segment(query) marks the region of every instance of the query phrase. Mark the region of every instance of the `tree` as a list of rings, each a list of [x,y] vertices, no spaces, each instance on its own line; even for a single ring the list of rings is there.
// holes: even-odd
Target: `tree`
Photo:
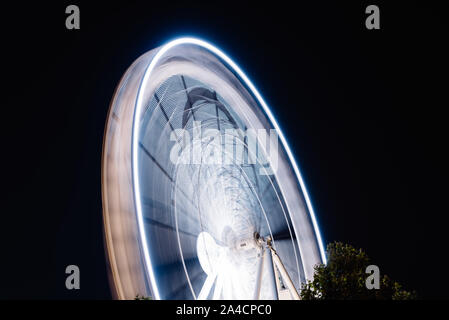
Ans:
[[[302,300],[323,300],[327,299],[350,300],[405,300],[416,299],[416,292],[411,292],[404,290],[400,284],[392,280],[386,275],[381,276],[379,289],[367,289],[365,282],[369,274],[365,273],[367,267],[371,264],[369,258],[362,249],[355,249],[353,246],[339,242],[335,242],[327,245],[327,250],[328,262],[326,266],[322,264],[315,266],[314,276],[313,281],[309,281],[303,285],[300,294]]]

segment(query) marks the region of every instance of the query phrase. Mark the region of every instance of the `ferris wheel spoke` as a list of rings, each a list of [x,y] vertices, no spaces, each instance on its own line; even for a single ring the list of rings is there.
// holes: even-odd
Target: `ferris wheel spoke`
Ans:
[[[211,275],[208,275],[198,296],[197,300],[204,300],[208,297],[212,287],[217,277],[217,273],[215,273]]]
[[[260,296],[260,292],[261,288],[263,271],[264,267],[265,253],[265,249],[263,248],[261,248],[260,253],[258,258],[259,260],[258,266],[258,270],[256,275],[256,279],[254,296],[254,300],[259,300]]]
[[[213,299],[213,300],[217,300],[220,299],[222,293],[223,287],[223,276],[221,275],[219,275],[215,284]]]

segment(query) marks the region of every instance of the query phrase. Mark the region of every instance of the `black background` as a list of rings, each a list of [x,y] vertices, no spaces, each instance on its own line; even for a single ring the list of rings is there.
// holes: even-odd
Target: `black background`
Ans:
[[[270,2],[213,2],[171,1],[163,4],[152,1],[111,3],[62,1],[58,4],[35,2],[1,6],[2,79],[1,131],[2,143],[2,196],[0,252],[0,298],[57,299],[110,299],[102,234],[101,171],[101,148],[106,115],[115,87],[128,66],[141,54],[179,36],[196,36],[214,43],[239,63],[263,94],[282,127],[299,164],[310,193],[325,242],[339,240],[364,248],[380,270],[418,293],[421,298],[447,298],[447,221],[445,164],[448,98],[447,63],[448,22],[446,9],[436,3],[426,5],[409,1],[379,2],[320,1]],[[65,266],[75,264],[81,268],[81,290],[68,291],[65,287]],[[81,30],[66,30],[65,7],[76,3],[81,9]],[[378,4],[381,15],[381,30],[366,30],[365,25],[367,4]]]

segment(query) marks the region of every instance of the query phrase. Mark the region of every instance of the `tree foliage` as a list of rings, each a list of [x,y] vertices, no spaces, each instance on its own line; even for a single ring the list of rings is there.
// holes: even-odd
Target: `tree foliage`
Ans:
[[[404,290],[400,284],[392,280],[386,274],[380,277],[380,289],[367,289],[365,282],[369,274],[365,273],[367,267],[371,264],[368,255],[361,249],[357,249],[350,245],[344,244],[340,242],[335,242],[327,245],[327,250],[328,262],[326,266],[322,264],[315,266],[314,279],[303,285],[300,294],[302,300],[321,300],[328,299],[351,300],[408,300],[416,298],[416,293]]]

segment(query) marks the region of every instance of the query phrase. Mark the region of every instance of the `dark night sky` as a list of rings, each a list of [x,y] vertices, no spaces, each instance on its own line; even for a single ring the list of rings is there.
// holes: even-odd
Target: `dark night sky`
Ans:
[[[263,94],[284,131],[296,156],[310,193],[326,243],[339,240],[364,248],[381,270],[425,298],[447,297],[447,225],[447,181],[444,176],[447,123],[444,110],[448,108],[447,51],[448,27],[447,12],[440,7],[404,1],[361,3],[344,1],[314,4],[303,1],[295,8],[277,1],[267,3],[170,1],[166,6],[154,5],[155,1],[94,4],[77,1],[48,4],[41,1],[2,8],[1,28],[3,77],[1,130],[3,146],[1,157],[3,172],[0,281],[0,298],[47,298],[110,299],[103,246],[100,174],[102,138],[107,111],[114,89],[125,70],[139,55],[180,35],[193,35],[213,42],[238,62]],[[72,3],[81,6],[81,31],[65,30],[65,7]],[[369,31],[365,28],[365,7],[369,4],[378,4],[381,12],[381,30]],[[75,264],[81,268],[81,291],[65,290],[65,266]]]

